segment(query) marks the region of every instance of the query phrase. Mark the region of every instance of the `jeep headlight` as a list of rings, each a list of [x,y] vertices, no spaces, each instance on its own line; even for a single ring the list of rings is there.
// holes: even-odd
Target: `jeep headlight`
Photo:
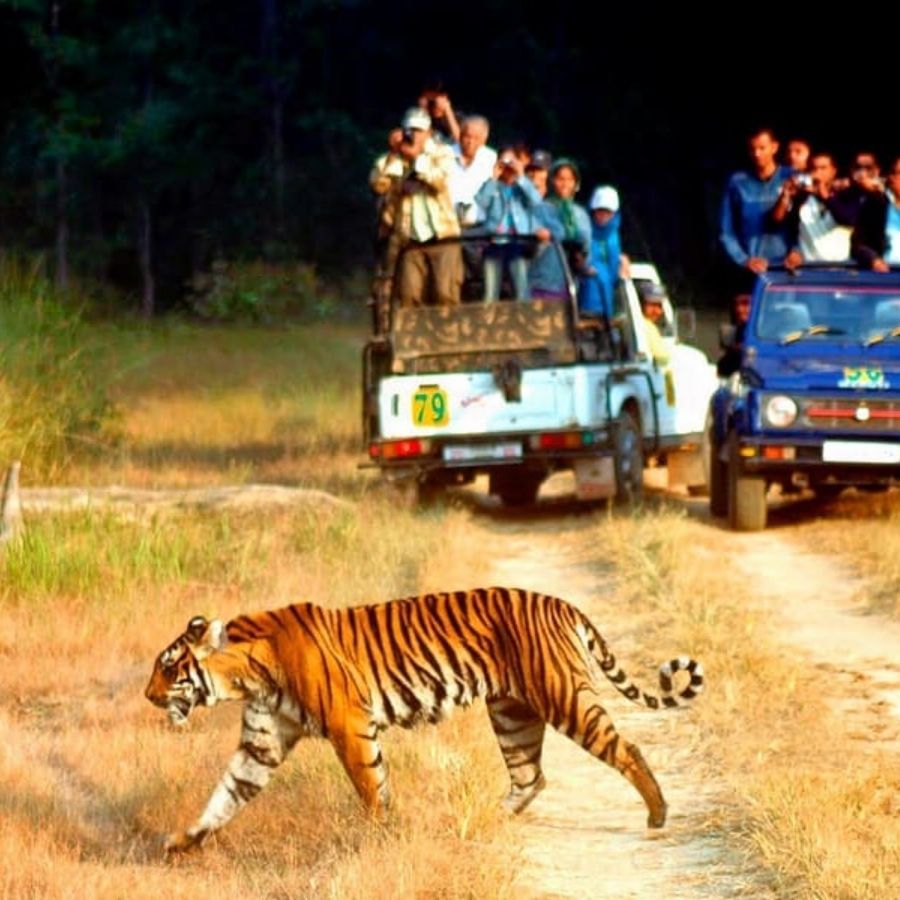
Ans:
[[[773,427],[782,428],[788,427],[796,420],[798,409],[796,402],[790,397],[783,395],[775,395],[768,398],[764,405],[763,413],[765,421]]]

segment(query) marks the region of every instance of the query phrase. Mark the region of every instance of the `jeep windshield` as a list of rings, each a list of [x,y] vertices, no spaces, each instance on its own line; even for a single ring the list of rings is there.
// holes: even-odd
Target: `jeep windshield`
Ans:
[[[755,337],[762,341],[771,341],[783,346],[803,341],[857,343],[868,346],[900,338],[900,286],[841,286],[774,284],[768,286],[761,297],[754,328]]]

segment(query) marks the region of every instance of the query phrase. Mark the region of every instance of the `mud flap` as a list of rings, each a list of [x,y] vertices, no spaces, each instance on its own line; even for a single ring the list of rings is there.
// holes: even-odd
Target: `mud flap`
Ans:
[[[575,485],[575,495],[578,500],[597,500],[612,497],[616,494],[615,468],[613,457],[609,456],[575,460],[574,466]]]

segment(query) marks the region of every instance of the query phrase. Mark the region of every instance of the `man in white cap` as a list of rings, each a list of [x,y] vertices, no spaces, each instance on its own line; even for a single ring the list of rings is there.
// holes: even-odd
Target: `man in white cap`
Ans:
[[[591,266],[582,282],[579,298],[579,309],[585,315],[613,318],[615,308],[614,299],[616,282],[620,276],[622,257],[619,233],[620,223],[619,195],[615,188],[604,184],[595,189],[590,200],[591,230]]]
[[[458,236],[460,228],[449,190],[454,155],[450,148],[434,141],[430,135],[431,122],[427,112],[414,106],[405,113],[401,129],[395,129],[389,136],[389,151],[377,160],[370,175],[370,186],[382,199],[380,226],[388,235],[382,266],[388,277],[396,264],[396,293],[400,305],[413,306],[428,303],[451,305],[459,302],[463,271],[459,245],[438,243],[441,239]]]

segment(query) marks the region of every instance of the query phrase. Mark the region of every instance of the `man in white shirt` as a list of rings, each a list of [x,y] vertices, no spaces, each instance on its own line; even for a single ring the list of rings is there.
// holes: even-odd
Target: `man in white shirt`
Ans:
[[[459,143],[454,146],[454,163],[450,179],[450,193],[462,227],[470,227],[478,223],[481,214],[474,198],[478,191],[484,183],[492,178],[497,156],[496,151],[487,146],[489,131],[489,122],[484,116],[468,116],[463,120],[460,130]]]
[[[805,189],[794,184],[795,201],[788,219],[796,236],[791,250],[785,260],[785,265],[792,267],[808,262],[847,262],[850,258],[850,244],[854,214],[853,206],[844,191],[835,191],[837,170],[833,157],[828,153],[813,153],[810,164],[811,187]]]

